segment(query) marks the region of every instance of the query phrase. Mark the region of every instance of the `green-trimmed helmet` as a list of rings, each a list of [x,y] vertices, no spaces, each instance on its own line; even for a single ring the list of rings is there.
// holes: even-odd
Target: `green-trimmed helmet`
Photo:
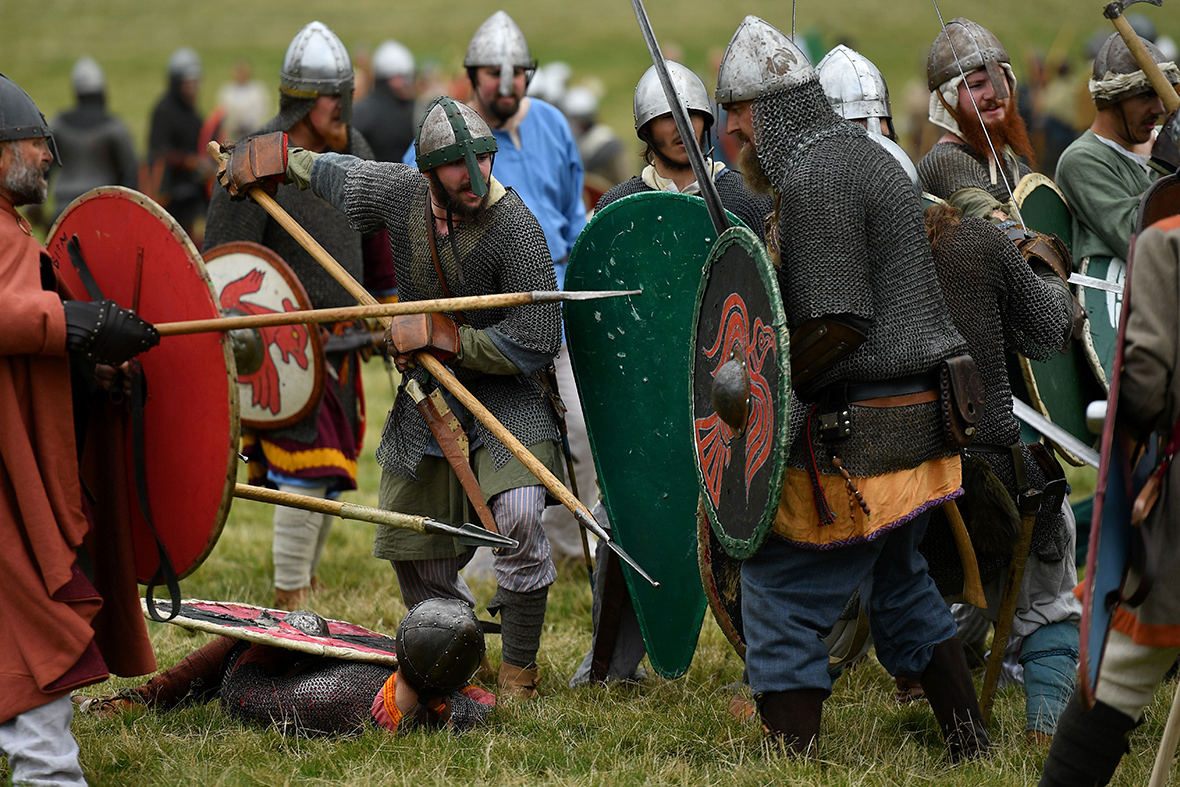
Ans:
[[[416,162],[419,170],[424,173],[439,166],[462,159],[466,162],[473,192],[482,198],[487,192],[487,185],[479,169],[478,156],[487,153],[495,153],[498,148],[496,140],[487,124],[475,110],[447,96],[441,96],[431,103],[419,124],[415,138]]]

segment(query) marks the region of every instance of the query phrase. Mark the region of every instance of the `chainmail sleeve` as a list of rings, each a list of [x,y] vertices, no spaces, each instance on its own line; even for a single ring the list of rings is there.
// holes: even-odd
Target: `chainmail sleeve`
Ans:
[[[596,214],[612,203],[627,196],[652,190],[639,176],[635,176],[611,188],[601,196],[595,208]]]
[[[769,196],[755,193],[748,188],[741,172],[726,168],[715,180],[722,203],[726,210],[738,217],[761,241],[765,242],[765,223],[769,214],[773,211],[773,199]]]
[[[228,672],[223,681],[221,696],[222,705],[229,714],[246,722],[276,726],[284,734],[325,735],[356,735],[373,726],[371,708],[375,697],[395,670],[381,665],[311,656],[294,660],[280,659],[281,666],[241,659]]]

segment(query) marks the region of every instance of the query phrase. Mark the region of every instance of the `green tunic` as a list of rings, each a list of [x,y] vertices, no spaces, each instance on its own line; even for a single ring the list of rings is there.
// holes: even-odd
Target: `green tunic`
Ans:
[[[1079,262],[1086,257],[1101,255],[1126,259],[1142,195],[1156,178],[1130,159],[1106,145],[1088,129],[1064,151],[1057,166],[1056,181],[1073,213],[1073,259]]]

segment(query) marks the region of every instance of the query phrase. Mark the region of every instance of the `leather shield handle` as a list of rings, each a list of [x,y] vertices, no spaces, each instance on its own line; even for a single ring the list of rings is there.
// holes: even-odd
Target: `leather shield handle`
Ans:
[[[1137,63],[1163,102],[1168,113],[1176,112],[1180,107],[1180,96],[1168,81],[1129,23],[1122,14],[1121,6],[1116,3],[1112,3],[1106,6],[1106,14],[1111,20]]]
[[[950,500],[943,503],[943,508],[952,532],[959,554],[964,574],[963,591],[964,602],[983,610],[987,607],[975,553],[967,528],[955,501]]]
[[[980,705],[985,725],[989,724],[999,678],[1016,609],[1037,515],[1043,493],[1039,491],[1021,493],[1019,503],[1022,520],[1022,527],[1019,541],[1015,546],[997,616],[991,651],[987,665],[980,697]]]

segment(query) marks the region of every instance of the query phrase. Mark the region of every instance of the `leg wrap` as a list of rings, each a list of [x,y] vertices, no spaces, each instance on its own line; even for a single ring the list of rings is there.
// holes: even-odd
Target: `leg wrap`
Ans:
[[[490,613],[500,613],[501,623],[502,662],[518,667],[527,668],[535,666],[546,611],[548,586],[526,593],[519,593],[499,587],[488,608]]]
[[[318,561],[316,553],[322,530],[325,536],[332,518],[327,515],[278,505],[275,509],[272,550],[275,569],[275,588],[289,591],[302,589],[310,585],[313,563]],[[310,488],[283,484],[279,490],[322,498],[327,495],[327,486]]]
[[[794,756],[806,755],[815,745],[819,733],[823,702],[829,693],[821,689],[802,689],[780,692],[768,692],[759,697],[758,704],[765,732],[782,744],[786,752]]]
[[[982,714],[960,640],[953,638],[939,643],[934,647],[930,662],[920,679],[926,696],[947,741],[949,760],[953,762],[986,756],[991,746],[989,737],[983,725]]]
[[[239,640],[223,636],[216,639],[188,655],[178,664],[159,673],[145,684],[135,688],[131,691],[147,705],[162,710],[168,710],[186,702],[206,702],[220,689],[225,658]]]
[[[1121,758],[1129,749],[1127,737],[1137,723],[1127,715],[1100,701],[1089,711],[1084,710],[1079,695],[1075,693],[1058,720],[1056,731],[1039,783],[1040,787],[1070,787],[1108,784]]]
[[[1026,694],[1026,729],[1052,735],[1073,690],[1077,668],[1079,635],[1077,627],[1071,622],[1065,621],[1043,626],[1025,638],[1019,661],[1023,665]]]
[[[79,763],[79,747],[69,728],[75,711],[67,695],[19,714],[0,725],[0,757],[7,753],[10,775],[5,784],[28,785],[52,785],[56,787],[85,787],[87,783]]]

